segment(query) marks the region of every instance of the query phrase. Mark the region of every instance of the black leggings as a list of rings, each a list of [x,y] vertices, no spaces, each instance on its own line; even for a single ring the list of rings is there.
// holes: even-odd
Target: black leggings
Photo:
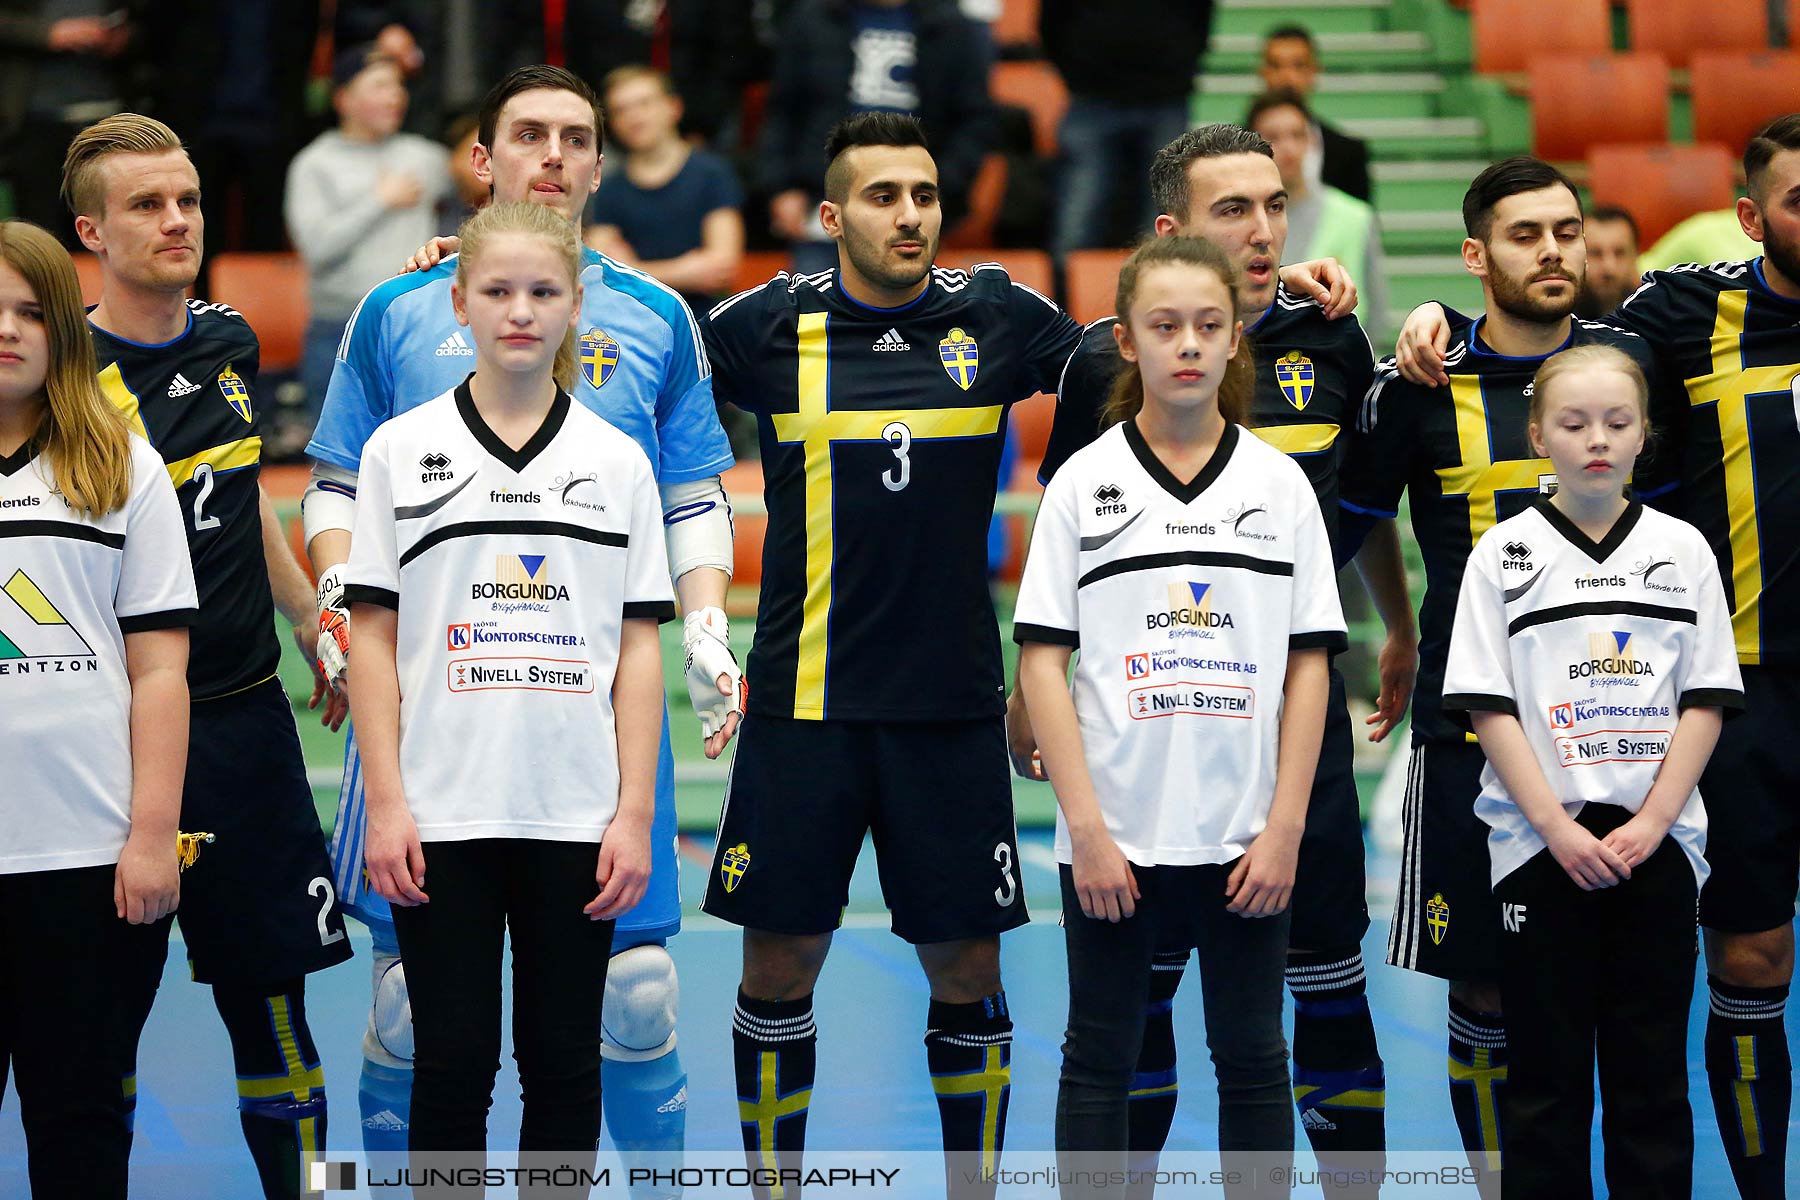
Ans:
[[[501,1043],[502,954],[504,935],[510,931],[513,949],[513,1038],[523,1097],[519,1150],[565,1153],[570,1164],[591,1166],[601,1127],[601,1008],[614,922],[592,920],[580,910],[596,896],[597,844],[515,839],[425,843],[427,905],[393,908],[394,924],[406,970],[415,1037],[410,1144],[411,1151],[482,1151]]]
[[[116,916],[113,899],[114,866],[0,875],[0,1021],[0,1092],[10,1066],[15,1070],[33,1194],[88,1200],[126,1197],[131,1129],[121,1083],[135,1057],[138,1024],[131,1019],[129,999],[152,989],[161,969],[172,917],[149,925],[132,926]]]
[[[1152,960],[1156,953],[1197,948],[1209,1050],[1217,1073],[1220,1107],[1219,1147],[1225,1155],[1248,1151],[1291,1154],[1294,1144],[1293,1113],[1282,1020],[1284,975],[1289,917],[1245,918],[1227,911],[1224,887],[1232,865],[1132,868],[1142,894],[1133,917],[1115,924],[1082,916],[1070,866],[1060,867],[1070,983],[1070,1008],[1056,1112],[1056,1144],[1059,1152],[1102,1152],[1108,1160],[1083,1159],[1082,1168],[1124,1169],[1128,1132],[1129,1091],[1142,1041]],[[1262,1181],[1256,1196],[1282,1194]]]

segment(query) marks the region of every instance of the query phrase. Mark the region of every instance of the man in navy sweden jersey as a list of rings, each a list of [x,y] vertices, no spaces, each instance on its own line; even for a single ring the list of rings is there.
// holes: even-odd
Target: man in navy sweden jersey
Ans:
[[[1404,816],[1405,844],[1387,961],[1450,981],[1448,1071],[1453,1112],[1471,1160],[1484,1165],[1497,1188],[1507,1047],[1498,986],[1499,911],[1488,884],[1487,826],[1473,814],[1484,756],[1472,736],[1442,712],[1442,682],[1458,590],[1471,548],[1490,526],[1522,511],[1555,486],[1550,464],[1532,453],[1526,434],[1532,376],[1546,357],[1573,344],[1614,344],[1651,373],[1653,357],[1644,339],[1570,316],[1586,274],[1582,210],[1573,186],[1549,164],[1520,156],[1494,164],[1475,177],[1464,198],[1464,266],[1483,283],[1485,314],[1458,330],[1449,357],[1449,389],[1434,391],[1399,379],[1392,359],[1380,363],[1358,420],[1368,450],[1345,463],[1341,480],[1340,553],[1357,545],[1370,523],[1395,516],[1402,493],[1409,494],[1412,523],[1426,564],[1427,588],[1421,610],[1421,661],[1414,707],[1412,758]],[[1660,465],[1653,459],[1638,466],[1638,494],[1646,499],[1659,491]],[[1651,412],[1659,425],[1668,405],[1653,391]]]
[[[1728,599],[1747,700],[1746,716],[1728,724],[1700,782],[1709,820],[1707,859],[1712,871],[1700,899],[1710,994],[1704,1058],[1721,1137],[1739,1192],[1752,1200],[1783,1196],[1792,1075],[1784,1018],[1794,961],[1793,902],[1800,880],[1800,807],[1793,800],[1791,748],[1800,737],[1800,637],[1790,616],[1800,608],[1800,426],[1794,391],[1800,378],[1800,113],[1775,119],[1750,142],[1743,159],[1749,194],[1736,207],[1745,234],[1765,247],[1762,258],[1654,271],[1608,322],[1640,335],[1654,352],[1658,381],[1674,401],[1652,415],[1667,451],[1665,469],[1680,476],[1673,510],[1700,529],[1715,552]],[[1439,384],[1443,350],[1433,345],[1434,327],[1409,325],[1398,356],[1410,377]]]
[[[736,728],[737,668],[728,651],[722,606],[732,561],[729,516],[718,475],[733,461],[714,407],[710,370],[691,314],[674,291],[593,251],[585,251],[576,399],[638,441],[658,473],[671,566],[686,617],[690,691],[702,716],[709,755],[717,755]],[[449,293],[456,263],[448,260],[377,286],[361,303],[346,330],[319,426],[308,451],[317,461],[305,508],[309,547],[327,607],[340,609],[339,566],[347,559],[356,473],[364,443],[381,422],[453,388],[473,369],[473,351],[455,318]],[[685,1127],[685,1077],[675,1050],[676,977],[664,942],[680,928],[672,759],[665,725],[658,775],[652,879],[644,900],[619,921],[605,1004],[603,1090],[606,1121],[616,1144],[626,1151],[680,1151]],[[599,103],[585,83],[560,67],[530,66],[513,71],[488,94],[481,112],[473,167],[498,198],[548,204],[576,223],[600,176]],[[376,935],[375,1008],[366,1040],[362,1098],[365,1147],[403,1148],[410,1083],[410,1036],[402,971],[386,905],[362,881],[363,799],[361,773],[351,739],[333,846],[340,890]],[[427,474],[453,469],[453,464],[421,460],[407,468]],[[327,657],[340,647],[326,639]]]
[[[914,945],[931,986],[925,1044],[947,1152],[967,1152],[967,1170],[993,1171],[1002,1147],[1010,1073],[1011,1024],[1000,983],[998,933],[1025,923],[1002,720],[1004,695],[998,630],[986,589],[986,538],[1008,405],[1054,384],[1081,332],[1054,304],[990,264],[967,273],[932,267],[941,225],[936,168],[915,118],[873,112],[845,119],[831,132],[822,223],[840,247],[836,270],[775,279],[715,307],[707,335],[721,397],[758,416],[769,518],[757,630],[748,668],[756,689],[729,783],[703,910],[744,927],[744,967],[733,1031],[743,1143],[755,1164],[793,1166],[802,1151],[815,1062],[812,992],[848,897],[848,884],[865,832],[873,834],[894,932]]]
[[[1286,193],[1267,142],[1234,124],[1215,124],[1192,130],[1164,147],[1153,162],[1150,185],[1158,235],[1202,235],[1224,249],[1240,272],[1239,289],[1257,371],[1250,421],[1259,437],[1292,456],[1311,481],[1329,533],[1337,528],[1339,463],[1366,452],[1352,417],[1373,376],[1370,345],[1354,317],[1329,318],[1318,300],[1294,296],[1277,277],[1287,233]],[[1302,1126],[1323,1162],[1335,1153],[1384,1150],[1385,1077],[1369,1013],[1360,943],[1368,927],[1362,833],[1352,765],[1352,735],[1343,677],[1333,668],[1324,748],[1308,808],[1294,899],[1287,978],[1295,998],[1294,1089]],[[1394,523],[1387,520],[1367,539],[1356,560],[1390,632],[1380,655],[1382,685],[1375,741],[1385,737],[1405,712],[1417,663],[1416,634]],[[1145,1036],[1130,1104],[1132,1150],[1154,1155],[1166,1141],[1176,1104],[1176,1061],[1171,1006],[1189,957],[1185,951],[1160,957],[1153,973]],[[1099,433],[1100,413],[1121,363],[1113,333],[1116,317],[1090,324],[1060,383],[1055,423],[1040,474],[1045,481]],[[1020,773],[1042,779],[1026,715],[1015,691],[1008,710],[1009,738]]]
[[[276,671],[281,649],[273,627],[276,606],[293,624],[301,649],[310,659],[318,626],[312,591],[258,482],[263,414],[257,387],[259,347],[255,334],[234,310],[183,299],[201,268],[203,226],[198,177],[180,140],[165,124],[135,114],[118,114],[78,133],[64,161],[63,191],[82,243],[95,253],[102,270],[102,297],[89,316],[101,387],[161,456],[176,487],[199,589],[200,617],[193,631],[188,676],[192,707],[181,828],[214,836],[183,876],[180,917],[192,978],[209,985],[233,1046],[241,1126],[268,1197],[300,1194],[300,1153],[325,1148],[327,1110],[322,1067],[305,1016],[305,976],[351,957],[289,701]],[[149,1015],[157,975],[136,1003],[139,1025]]]

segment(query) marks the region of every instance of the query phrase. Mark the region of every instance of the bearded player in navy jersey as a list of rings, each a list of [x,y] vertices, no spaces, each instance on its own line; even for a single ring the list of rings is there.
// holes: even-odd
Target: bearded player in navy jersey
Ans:
[[[712,757],[722,752],[738,721],[738,669],[729,651],[723,603],[732,561],[730,518],[718,476],[733,460],[714,408],[711,374],[693,316],[674,291],[593,251],[584,251],[578,371],[571,397],[632,437],[649,457],[661,488],[670,565],[685,616],[690,689]],[[450,293],[456,259],[438,256],[453,243],[440,241],[420,251],[422,270],[387,281],[369,292],[349,321],[310,452],[316,463],[304,510],[309,549],[319,575],[322,617],[339,637],[320,641],[326,663],[341,675],[350,630],[341,606],[341,565],[348,557],[357,470],[365,442],[381,422],[452,389],[474,367],[473,349],[455,318]],[[603,1036],[605,1122],[624,1153],[681,1151],[684,1139],[687,1080],[676,1051],[677,980],[665,943],[680,927],[672,757],[665,720],[658,770],[652,877],[644,899],[618,922],[607,982]],[[587,83],[560,67],[524,66],[510,73],[487,94],[480,115],[473,169],[501,201],[524,200],[552,207],[575,224],[600,177],[600,105]],[[333,846],[340,891],[376,935],[375,1002],[367,1035],[362,1090],[364,1145],[370,1149],[403,1149],[411,1079],[411,1040],[404,975],[385,902],[365,886],[362,868],[364,817],[361,765],[351,738]],[[427,474],[460,468],[428,456],[407,469]]]
[[[1286,192],[1267,142],[1234,124],[1213,124],[1190,131],[1163,148],[1153,161],[1150,185],[1158,235],[1201,235],[1224,249],[1239,272],[1246,337],[1253,347],[1256,372],[1249,422],[1259,438],[1291,456],[1311,481],[1328,534],[1337,531],[1339,464],[1366,453],[1353,416],[1372,378],[1372,349],[1354,316],[1329,316],[1330,304],[1313,296],[1304,279],[1277,278],[1287,232]],[[1296,1000],[1292,1084],[1302,1126],[1323,1164],[1347,1152],[1381,1152],[1385,1146],[1385,1078],[1366,997],[1360,942],[1368,926],[1360,813],[1352,767],[1352,735],[1343,676],[1333,667],[1324,745],[1307,812],[1294,895],[1286,981]],[[1167,1139],[1178,1095],[1171,1005],[1190,956],[1183,950],[1159,955],[1153,969],[1144,1041],[1131,1094],[1131,1147],[1146,1168]],[[1406,711],[1417,661],[1416,631],[1393,521],[1374,529],[1355,560],[1389,632],[1379,658],[1382,686],[1372,739],[1382,740]],[[1098,434],[1101,409],[1121,364],[1113,331],[1116,317],[1090,324],[1061,381],[1055,421],[1040,476],[1047,481]],[[1016,691],[1007,716],[1015,766],[1028,777],[1043,778],[1028,720]],[[1373,1194],[1343,1183],[1331,1195]]]

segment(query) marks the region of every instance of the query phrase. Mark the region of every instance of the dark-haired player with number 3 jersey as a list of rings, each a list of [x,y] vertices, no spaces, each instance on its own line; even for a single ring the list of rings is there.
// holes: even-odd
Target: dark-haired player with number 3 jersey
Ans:
[[[769,513],[757,631],[746,670],[754,686],[730,779],[703,910],[745,927],[743,975],[733,1027],[739,1104],[746,1151],[757,1166],[791,1165],[801,1152],[815,1063],[812,991],[843,909],[863,836],[872,831],[894,932],[915,945],[932,989],[925,1044],[947,1152],[967,1152],[951,1194],[993,1194],[1010,1081],[1011,1024],[1000,982],[998,933],[1025,923],[1003,724],[1004,691],[998,629],[986,586],[986,538],[1008,405],[1054,385],[1081,329],[1048,300],[990,264],[967,273],[933,268],[941,222],[936,167],[914,118],[876,112],[848,118],[832,131],[821,220],[840,247],[836,270],[775,279],[715,307],[707,335],[717,394],[758,416]]]
[[[1793,1072],[1783,1019],[1794,965],[1793,902],[1800,884],[1800,802],[1795,801],[1789,752],[1800,733],[1800,553],[1800,113],[1774,120],[1749,142],[1743,161],[1749,194],[1736,203],[1744,233],[1765,248],[1761,258],[1655,271],[1607,321],[1641,336],[1655,354],[1651,384],[1674,393],[1672,411],[1651,410],[1680,481],[1671,510],[1701,530],[1718,557],[1743,677],[1747,712],[1727,725],[1700,783],[1710,817],[1706,855],[1711,871],[1700,899],[1710,994],[1704,1059],[1724,1149],[1741,1195],[1754,1200],[1782,1196]],[[1428,310],[1410,317],[1396,357],[1410,380],[1441,384],[1444,322]]]
[[[1255,381],[1249,421],[1260,439],[1291,455],[1312,484],[1329,535],[1336,536],[1340,463],[1365,452],[1353,418],[1374,371],[1369,342],[1353,316],[1329,317],[1322,301],[1293,291],[1277,277],[1287,233],[1286,193],[1267,142],[1241,127],[1217,123],[1185,133],[1156,155],[1150,181],[1158,235],[1185,233],[1205,237],[1225,250],[1239,271],[1247,337],[1254,347]],[[1361,941],[1368,927],[1363,837],[1353,766],[1353,739],[1344,679],[1333,667],[1322,754],[1310,797],[1295,886],[1286,978],[1294,997],[1293,1087],[1302,1127],[1327,1165],[1333,1154],[1379,1152],[1385,1147],[1385,1077],[1367,1001]],[[1153,969],[1143,1043],[1130,1098],[1131,1146],[1145,1168],[1168,1139],[1178,1092],[1172,1005],[1190,956],[1186,948],[1159,954]],[[1416,632],[1392,521],[1368,538],[1358,563],[1390,634],[1380,654],[1382,690],[1374,740],[1383,739],[1405,712],[1416,665]],[[1040,476],[1047,481],[1098,434],[1101,409],[1121,365],[1113,331],[1116,317],[1091,324],[1061,381],[1055,421]],[[1035,775],[1029,728],[1016,693],[1008,715],[1016,767]]]
[[[281,649],[273,625],[277,602],[309,661],[318,635],[312,587],[294,559],[259,481],[260,455],[259,342],[243,318],[226,306],[183,300],[200,269],[203,227],[198,177],[175,132],[156,120],[129,113],[106,118],[77,134],[65,159],[63,188],[80,238],[101,262],[101,301],[88,315],[102,389],[161,456],[177,491],[200,600],[187,669],[192,706],[181,827],[213,838],[183,875],[180,920],[193,979],[209,985],[233,1046],[240,1122],[267,1197],[299,1196],[301,1154],[325,1147],[326,1103],[322,1065],[305,1018],[305,976],[351,957],[288,695],[276,671]],[[153,976],[135,1017],[147,1018],[159,976]]]

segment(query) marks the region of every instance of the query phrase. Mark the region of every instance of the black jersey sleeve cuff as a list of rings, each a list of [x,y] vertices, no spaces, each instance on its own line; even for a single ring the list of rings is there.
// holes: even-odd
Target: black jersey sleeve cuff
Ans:
[[[1501,695],[1474,693],[1453,693],[1443,695],[1440,704],[1444,716],[1459,728],[1473,735],[1473,723],[1470,717],[1471,712],[1499,712],[1518,718],[1518,708],[1515,699]]]
[[[1695,707],[1720,707],[1724,719],[1730,719],[1741,714],[1746,709],[1746,698],[1742,691],[1724,688],[1687,689],[1678,699],[1678,710],[1684,710]]]
[[[198,611],[194,607],[141,614],[118,618],[118,624],[122,635],[163,629],[192,627],[198,623]]]
[[[1289,641],[1289,650],[1324,649],[1331,654],[1340,653],[1348,648],[1348,641],[1346,633],[1340,630],[1326,630],[1291,634]]]
[[[368,585],[354,584],[347,584],[344,589],[344,600],[346,604],[359,603],[373,604],[392,609],[397,611],[399,606],[399,597],[397,592]]]
[[[1013,631],[1013,639],[1016,644],[1039,643],[1077,648],[1081,645],[1078,632],[1040,625],[1016,622]]]
[[[674,620],[677,614],[675,604],[669,601],[649,601],[645,602],[626,602],[623,607],[623,619],[654,619],[660,624]]]

